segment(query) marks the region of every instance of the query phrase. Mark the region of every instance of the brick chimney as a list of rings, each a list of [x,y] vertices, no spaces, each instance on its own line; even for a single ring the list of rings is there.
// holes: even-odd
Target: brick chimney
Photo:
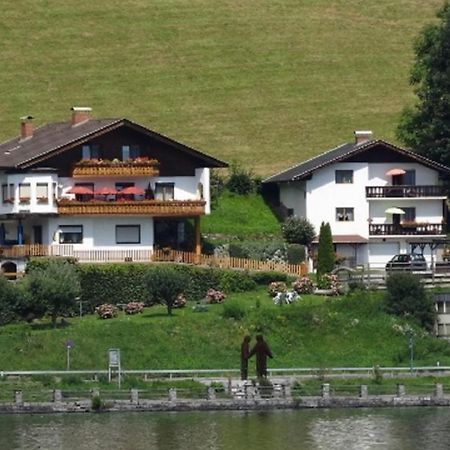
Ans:
[[[20,135],[20,140],[23,141],[29,139],[33,137],[33,117],[31,116],[24,116],[20,118],[21,122]]]
[[[72,127],[90,120],[91,114],[92,109],[89,107],[75,107],[75,106],[71,108],[72,112],[72,121],[71,119]]]
[[[354,131],[355,139],[355,144],[358,145],[365,143],[373,139],[373,135],[372,131],[368,130],[363,130],[365,131]]]

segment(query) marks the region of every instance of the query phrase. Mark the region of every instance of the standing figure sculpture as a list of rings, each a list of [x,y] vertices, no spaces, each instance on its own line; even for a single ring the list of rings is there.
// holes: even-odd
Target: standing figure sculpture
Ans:
[[[247,380],[248,376],[248,361],[250,350],[249,351],[250,336],[246,335],[243,339],[241,346],[241,364],[240,368],[241,380]]]
[[[250,352],[248,358],[249,358],[256,354],[256,369],[257,377],[260,378],[267,377],[267,357],[274,358],[270,350],[268,344],[264,340],[262,335],[256,335],[256,343]]]

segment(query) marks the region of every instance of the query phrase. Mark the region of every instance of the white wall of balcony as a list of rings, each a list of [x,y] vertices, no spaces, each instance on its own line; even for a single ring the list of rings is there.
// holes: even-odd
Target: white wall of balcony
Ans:
[[[368,178],[365,186],[384,186],[392,184],[392,176],[385,175],[389,170],[395,168],[400,168],[404,170],[415,170],[416,185],[439,185],[439,175],[437,171],[417,163],[371,163],[367,166],[369,167]]]
[[[370,204],[369,216],[373,224],[377,224],[392,223],[392,215],[386,214],[385,210],[391,207],[406,208],[415,208],[416,222],[435,224],[440,224],[443,219],[443,209],[442,200],[435,199],[419,200],[412,200],[406,199],[395,203],[395,200],[386,199],[382,201],[372,202]]]

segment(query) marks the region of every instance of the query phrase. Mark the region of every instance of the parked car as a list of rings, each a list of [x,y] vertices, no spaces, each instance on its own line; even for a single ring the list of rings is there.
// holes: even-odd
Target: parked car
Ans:
[[[421,271],[427,270],[427,263],[423,254],[415,253],[411,253],[409,254],[399,254],[394,256],[386,265],[386,271],[398,270]]]

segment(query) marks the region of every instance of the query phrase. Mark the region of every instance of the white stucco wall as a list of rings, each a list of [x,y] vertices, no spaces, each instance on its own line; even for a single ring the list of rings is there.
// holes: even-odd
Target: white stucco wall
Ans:
[[[300,181],[298,182],[284,183],[280,185],[279,189],[280,197],[280,202],[288,208],[293,209],[295,216],[302,217],[306,217],[306,185],[304,181]]]

